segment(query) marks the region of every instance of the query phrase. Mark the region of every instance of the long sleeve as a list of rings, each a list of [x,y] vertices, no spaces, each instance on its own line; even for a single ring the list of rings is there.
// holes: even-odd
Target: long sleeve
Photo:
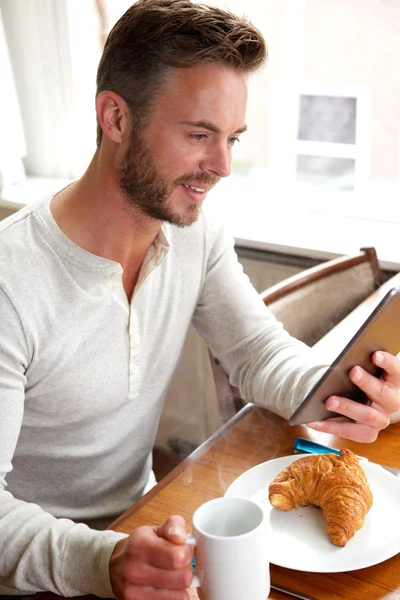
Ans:
[[[244,396],[287,416],[318,372],[306,347],[289,337],[264,306],[238,265],[231,243],[223,236],[222,229],[203,213],[192,227],[176,228],[166,224],[152,248],[146,277],[129,306],[122,286],[121,265],[78,248],[59,231],[49,210],[50,199],[26,208],[1,223],[0,232],[0,547],[8,550],[0,555],[0,593],[11,587],[24,593],[47,590],[66,596],[89,594],[111,596],[108,568],[109,557],[117,541],[125,536],[110,531],[96,532],[82,523],[111,522],[145,493],[151,470],[151,452],[167,387],[178,362],[189,324],[193,321],[216,356],[220,358]]]
[[[286,418],[291,415],[326,369],[327,365],[319,364],[310,348],[289,335],[264,304],[242,269],[233,248],[233,241],[224,231],[217,221],[210,219],[208,232],[209,258],[202,292],[193,321],[196,328],[206,341],[211,350],[229,374],[231,383],[239,387],[241,394],[246,400],[258,403]]]
[[[116,542],[126,536],[110,531],[95,531],[82,524],[76,524],[68,519],[57,519],[37,505],[19,500],[6,490],[6,476],[12,469],[12,460],[20,432],[24,409],[24,391],[28,366],[28,351],[20,321],[11,303],[5,294],[0,290],[0,469],[0,572],[0,593],[7,594],[11,588],[25,593],[47,590],[63,596],[73,596],[91,593],[101,597],[113,596],[109,578],[108,561]]]

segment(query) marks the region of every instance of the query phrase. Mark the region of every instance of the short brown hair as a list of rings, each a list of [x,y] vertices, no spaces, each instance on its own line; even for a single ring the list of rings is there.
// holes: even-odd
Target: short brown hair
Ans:
[[[188,68],[203,62],[226,64],[242,72],[249,73],[259,68],[267,59],[267,46],[261,33],[246,19],[215,7],[194,3],[189,0],[138,0],[124,14],[109,33],[99,65],[97,75],[97,94],[106,90],[113,91],[123,98],[133,113],[135,128],[140,128],[167,73],[172,68]],[[98,123],[97,136],[97,144],[101,143],[102,131]]]

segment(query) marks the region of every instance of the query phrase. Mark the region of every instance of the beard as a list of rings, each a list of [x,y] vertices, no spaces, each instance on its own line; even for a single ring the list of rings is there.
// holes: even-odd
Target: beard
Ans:
[[[217,176],[212,176],[204,173],[198,174],[185,174],[176,179],[169,181],[158,172],[151,153],[139,134],[132,137],[131,142],[118,173],[119,177],[119,185],[125,196],[127,206],[137,208],[143,213],[151,218],[170,223],[179,227],[191,225],[197,220],[201,210],[201,204],[189,203],[184,214],[174,211],[169,202],[172,192],[179,186],[188,184],[200,187],[204,185],[211,188],[221,179]]]

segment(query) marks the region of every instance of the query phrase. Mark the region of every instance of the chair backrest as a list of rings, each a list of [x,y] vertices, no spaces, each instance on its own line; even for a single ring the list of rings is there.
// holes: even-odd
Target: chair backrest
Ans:
[[[383,283],[383,276],[374,247],[363,248],[355,255],[342,257],[326,261],[316,266],[300,272],[270,287],[260,294],[264,302],[291,335],[312,346],[376,289]],[[217,359],[210,354],[214,378],[222,416],[229,417],[246,403],[241,398],[238,389],[230,385],[228,376]]]
[[[361,248],[358,254],[351,256],[346,256],[330,260],[300,272],[278,283],[261,293],[263,301],[291,335],[312,346],[378,287],[382,284],[383,279],[376,252],[374,248]]]

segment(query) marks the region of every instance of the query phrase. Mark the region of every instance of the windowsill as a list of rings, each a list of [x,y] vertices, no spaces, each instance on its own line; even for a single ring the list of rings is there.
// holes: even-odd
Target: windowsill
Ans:
[[[335,214],[333,206],[329,215],[299,206],[291,199],[277,197],[271,194],[270,189],[259,181],[256,188],[248,185],[236,177],[232,177],[220,183],[212,193],[210,200],[223,212],[224,219],[239,246],[301,256],[310,256],[323,259],[329,259],[342,254],[351,254],[357,252],[362,246],[375,246],[382,269],[400,271],[400,245],[398,241],[400,230],[400,224],[396,221],[380,220]],[[10,209],[18,210],[28,204],[55,193],[70,183],[68,179],[29,177],[23,183],[9,187],[0,192],[0,206]]]
[[[328,215],[317,215],[309,214],[301,217],[296,216],[292,219],[285,217],[285,225],[279,217],[270,219],[264,233],[259,233],[257,225],[253,230],[239,219],[233,229],[236,244],[242,247],[270,251],[278,253],[312,257],[328,260],[341,255],[356,253],[361,247],[374,246],[376,250],[381,267],[393,271],[400,271],[400,249],[397,241],[400,229],[399,224],[381,223],[373,223],[355,219],[351,220],[339,216],[334,219]],[[312,236],[306,230],[313,226]]]
[[[358,252],[361,247],[375,246],[382,269],[400,271],[400,245],[398,241],[400,230],[400,215],[397,189],[375,189],[371,186],[362,193],[349,195],[317,189],[308,190],[284,184],[269,182],[263,171],[259,170],[247,178],[235,175],[221,182],[213,191],[210,200],[217,205],[238,246],[287,254],[325,259]]]
[[[32,177],[27,177],[23,182],[6,187],[0,191],[0,207],[18,210],[29,204],[33,203],[49,195],[54,194],[69,184],[72,180],[56,178]]]

